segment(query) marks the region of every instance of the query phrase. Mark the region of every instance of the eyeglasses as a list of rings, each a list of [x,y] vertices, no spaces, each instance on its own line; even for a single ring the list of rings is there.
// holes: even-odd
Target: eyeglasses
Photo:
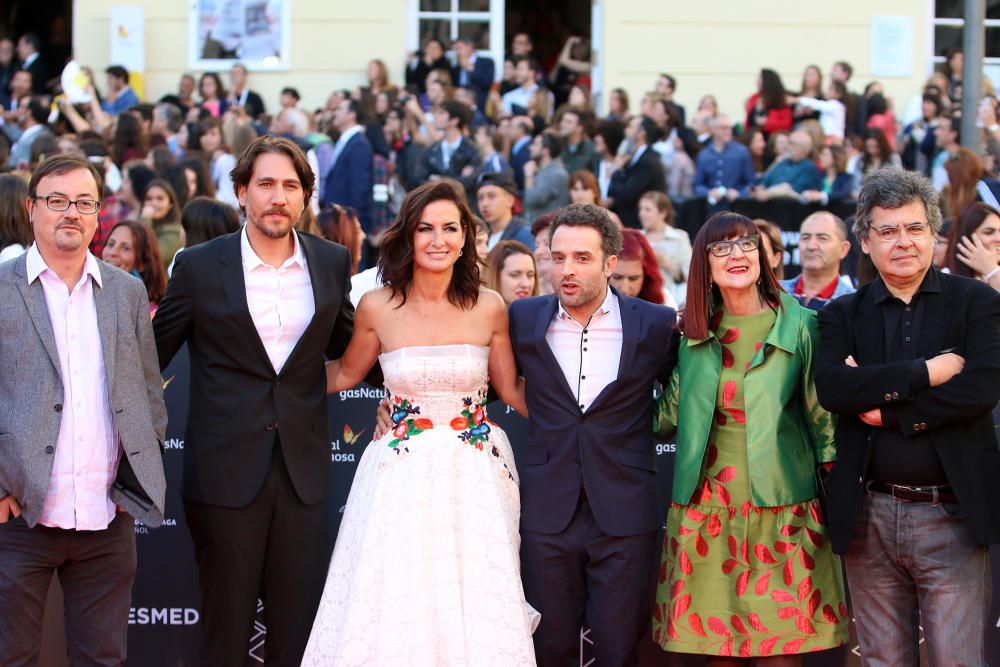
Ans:
[[[898,240],[902,231],[911,240],[916,240],[925,238],[930,229],[929,223],[918,223],[920,222],[899,226],[883,226],[877,228],[873,227],[869,229],[884,243],[892,243]]]
[[[760,239],[760,235],[752,235],[733,240],[726,240],[714,242],[708,245],[708,251],[713,255],[717,257],[724,257],[730,255],[734,247],[739,247],[742,252],[747,253],[759,247]]]
[[[58,212],[63,212],[68,210],[71,204],[76,206],[77,212],[82,215],[91,215],[96,213],[100,210],[101,202],[93,199],[80,199],[75,201],[60,195],[49,195],[47,196],[35,196],[31,198],[36,201],[40,199],[45,201],[48,208],[53,211]]]

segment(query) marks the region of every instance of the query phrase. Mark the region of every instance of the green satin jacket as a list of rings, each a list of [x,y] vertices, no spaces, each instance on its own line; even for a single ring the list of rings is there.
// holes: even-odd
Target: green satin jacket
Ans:
[[[748,462],[752,499],[756,507],[776,507],[800,502],[817,497],[816,466],[835,460],[834,419],[818,402],[813,375],[814,346],[819,342],[818,323],[814,312],[799,305],[793,297],[783,293],[776,320],[763,345],[753,359],[744,381]],[[679,504],[688,504],[698,484],[713,418],[722,366],[721,345],[712,333],[706,340],[681,338],[678,362],[669,386],[659,397],[654,415],[654,430],[664,441],[676,431],[677,439],[672,501]]]

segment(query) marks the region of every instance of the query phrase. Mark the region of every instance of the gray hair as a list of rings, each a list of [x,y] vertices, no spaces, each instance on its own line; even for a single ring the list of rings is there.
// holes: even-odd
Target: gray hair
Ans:
[[[932,232],[936,233],[942,228],[942,217],[939,205],[939,197],[930,180],[919,172],[904,170],[897,167],[884,167],[870,173],[864,178],[859,196],[853,231],[858,238],[867,238],[872,222],[874,208],[895,209],[917,201],[923,203]]]
[[[183,121],[183,117],[180,109],[175,105],[171,103],[161,103],[156,105],[154,111],[160,115],[165,121],[170,132],[175,133],[179,131]]]
[[[606,209],[589,203],[575,203],[558,210],[548,233],[550,244],[556,229],[561,226],[584,226],[594,228],[602,236],[602,251],[605,259],[610,256],[619,254],[622,248],[623,238],[621,227],[612,220]]]

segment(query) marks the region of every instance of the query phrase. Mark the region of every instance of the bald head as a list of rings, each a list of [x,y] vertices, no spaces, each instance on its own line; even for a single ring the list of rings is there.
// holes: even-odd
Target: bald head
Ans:
[[[795,161],[799,161],[808,158],[812,153],[814,147],[811,135],[806,132],[800,130],[792,133],[789,138],[791,158]]]
[[[733,133],[733,128],[731,118],[724,114],[720,114],[708,120],[708,125],[714,142],[720,146],[726,144],[732,139]]]
[[[835,230],[838,241],[846,241],[848,237],[848,231],[846,223],[840,218],[834,214],[828,211],[818,211],[813,213],[803,220],[800,227],[800,231],[817,226],[821,226],[830,230]]]

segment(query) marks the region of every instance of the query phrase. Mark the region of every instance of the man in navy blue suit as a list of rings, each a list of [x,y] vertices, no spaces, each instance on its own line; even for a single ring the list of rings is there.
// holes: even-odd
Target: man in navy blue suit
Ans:
[[[580,627],[590,625],[597,665],[619,667],[637,665],[637,644],[649,625],[658,533],[665,511],[657,497],[655,441],[652,431],[653,386],[668,381],[676,361],[675,311],[616,293],[608,284],[622,245],[622,234],[604,209],[588,204],[573,204],[558,212],[549,233],[554,295],[518,300],[510,306],[511,339],[526,386],[530,423],[528,441],[517,463],[520,474],[522,551],[527,599],[543,616],[534,637],[538,664],[543,667],[578,665]]]
[[[494,81],[495,67],[493,60],[487,57],[477,54],[473,40],[469,37],[459,37],[453,44],[457,63],[452,69],[452,80],[455,86],[472,88],[476,95],[476,107],[481,110],[486,109],[486,98]]]
[[[373,184],[373,150],[365,135],[364,126],[360,123],[362,111],[358,101],[344,98],[334,110],[334,122],[341,135],[331,150],[328,144],[322,144],[317,149],[317,158],[319,163],[321,204],[326,205],[334,203],[355,208],[358,213],[359,221],[366,232],[370,232]]]
[[[516,116],[511,121],[511,164],[514,170],[518,191],[524,193],[524,166],[531,158],[531,143],[533,138],[534,126],[532,119],[526,116]]]

